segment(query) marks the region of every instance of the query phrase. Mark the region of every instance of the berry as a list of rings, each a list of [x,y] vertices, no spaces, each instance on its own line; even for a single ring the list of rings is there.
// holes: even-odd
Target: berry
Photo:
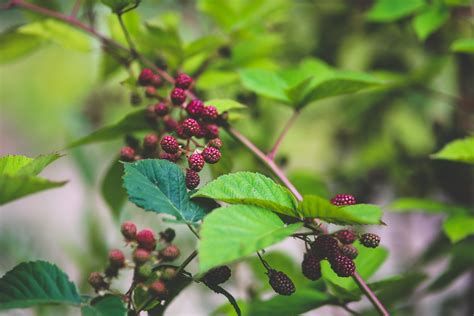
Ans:
[[[172,261],[178,258],[180,254],[180,252],[179,248],[175,245],[170,245],[166,247],[159,252],[159,258],[163,260],[164,261]]]
[[[162,83],[161,77],[157,74],[154,74],[150,82],[150,84],[156,88],[160,87]]]
[[[357,238],[357,236],[355,232],[351,230],[345,229],[337,232],[334,235],[341,243],[346,244],[352,244]]]
[[[108,278],[113,278],[118,277],[120,267],[109,266],[105,269],[105,276]]]
[[[282,272],[271,269],[269,270],[268,270],[267,274],[269,278],[269,283],[273,290],[277,293],[281,295],[285,295],[288,296],[294,293],[295,291],[295,287],[293,283],[289,277],[284,273]]]
[[[195,154],[190,155],[188,159],[188,162],[189,168],[193,170],[194,171],[198,172],[202,170],[205,164],[205,163],[204,159],[202,155],[198,153],[193,153]]]
[[[350,205],[356,204],[356,200],[354,196],[346,194],[338,194],[330,200],[332,204],[337,206]]]
[[[147,263],[148,264],[144,264],[135,268],[134,279],[134,281],[139,282],[143,282],[150,278],[150,277],[153,273],[153,267],[151,264]]]
[[[149,292],[153,295],[159,299],[163,299],[167,297],[168,291],[166,285],[163,281],[159,280],[154,282],[149,286]]]
[[[158,142],[159,140],[157,135],[153,133],[150,133],[144,137],[143,146],[145,149],[153,151],[157,148]]]
[[[166,116],[163,121],[165,126],[166,130],[170,132],[175,131],[178,127],[179,123],[170,116]]]
[[[338,254],[339,252],[338,244],[337,240],[329,235],[320,235],[314,242],[311,246],[311,249],[316,256],[320,258],[330,258]]]
[[[132,92],[130,96],[130,102],[133,106],[137,106],[141,104],[142,100],[141,96],[136,92]]]
[[[321,269],[320,258],[319,258],[314,254],[310,252],[309,252],[304,255],[304,258],[302,264],[302,272],[305,277],[309,279],[314,281],[319,279],[321,276]]]
[[[190,136],[187,132],[186,134],[185,130],[181,123],[176,129],[176,133],[178,137],[178,138],[182,139],[186,139],[190,138]]]
[[[176,233],[175,232],[172,228],[168,228],[164,231],[159,233],[160,237],[160,239],[168,243],[172,242],[175,237]]]
[[[211,285],[209,286],[221,284],[225,282],[229,279],[231,275],[231,271],[229,267],[227,266],[220,266],[210,270],[206,273],[202,279],[202,281],[207,285]]]
[[[176,275],[177,269],[173,267],[166,267],[162,272],[161,277],[165,280],[172,280]]]
[[[179,149],[179,145],[177,140],[173,136],[167,135],[161,139],[161,140],[160,144],[162,149],[167,153],[173,154],[177,153]]]
[[[134,160],[135,152],[135,151],[132,147],[128,146],[124,146],[126,147],[122,147],[120,151],[120,159],[124,161],[128,161],[129,162]]]
[[[153,231],[149,229],[143,229],[137,233],[136,238],[138,244],[138,248],[141,248],[147,250],[152,251],[155,249],[156,245],[156,240]]]
[[[147,86],[145,90],[145,94],[148,98],[152,98],[156,96],[156,88],[152,86]]]
[[[202,112],[202,116],[204,120],[209,121],[215,121],[218,117],[218,113],[217,109],[213,106],[205,106]]]
[[[121,224],[121,232],[127,241],[131,241],[135,239],[137,231],[136,225],[132,222],[131,221],[127,221]]]
[[[359,240],[363,246],[364,245],[365,247],[374,248],[378,247],[379,244],[381,239],[380,238],[378,235],[371,233],[366,233],[362,235],[361,235],[359,239]]]
[[[219,150],[213,147],[207,147],[202,151],[202,155],[205,161],[206,162],[212,164],[216,163],[220,160],[221,156],[221,154]]]
[[[184,133],[189,136],[195,136],[199,135],[201,128],[199,124],[195,119],[191,118],[188,118],[183,121],[182,125]]]
[[[155,114],[161,117],[165,116],[169,111],[168,107],[165,103],[162,102],[155,104],[153,107]]]
[[[209,139],[214,139],[219,137],[219,129],[218,125],[214,124],[209,124],[205,126],[205,130],[206,132],[205,136]]]
[[[200,182],[200,178],[198,173],[190,169],[187,169],[186,172],[186,178],[185,176],[186,183],[186,187],[190,190],[194,189],[198,186]]]
[[[174,88],[172,91],[170,96],[171,100],[174,105],[180,105],[185,102],[186,98],[186,91],[180,88]]]
[[[135,250],[133,254],[133,260],[137,265],[141,265],[147,262],[150,258],[150,253],[149,251],[144,249],[139,248]]]
[[[336,274],[340,277],[348,277],[354,274],[356,268],[354,263],[353,260],[343,255],[338,255],[330,259],[331,268],[333,269]]]
[[[146,86],[152,83],[152,82],[154,75],[153,71],[150,69],[146,68],[142,70],[138,78],[138,83],[143,86]]]
[[[193,81],[191,77],[183,73],[181,74],[179,74],[175,80],[175,86],[178,88],[184,89],[188,89],[192,83],[192,81]]]
[[[160,153],[159,158],[162,159],[167,160],[171,162],[176,162],[178,161],[180,157],[180,153],[172,154],[168,153],[164,152],[166,153]]]
[[[215,139],[210,140],[208,144],[209,147],[213,147],[217,149],[220,149],[221,148],[223,144],[221,139],[217,138],[213,138]]]
[[[204,104],[201,100],[197,99],[193,99],[195,100],[190,101],[186,107],[186,110],[188,114],[192,117],[199,118],[201,115],[204,109]]]
[[[355,259],[358,255],[358,250],[352,245],[344,245],[339,249],[341,249],[341,253],[345,256],[351,259]]]
[[[97,272],[91,272],[88,279],[89,284],[97,291],[108,288],[108,285],[101,273]]]
[[[110,266],[117,268],[121,268],[125,266],[125,257],[122,251],[121,251],[117,249],[111,249],[108,255]]]

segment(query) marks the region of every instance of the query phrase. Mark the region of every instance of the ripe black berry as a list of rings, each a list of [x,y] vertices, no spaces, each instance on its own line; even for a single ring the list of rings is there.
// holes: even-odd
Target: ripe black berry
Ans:
[[[154,105],[154,110],[155,114],[161,117],[167,115],[169,111],[168,107],[165,103],[161,102]]]
[[[348,277],[354,274],[356,268],[354,263],[353,260],[343,255],[338,255],[330,259],[330,261],[331,267],[336,274],[341,277]]]
[[[213,138],[215,139],[210,140],[208,144],[209,147],[213,147],[217,149],[220,149],[221,148],[223,144],[221,139],[217,138]]]
[[[124,161],[128,161],[129,162],[134,160],[135,152],[135,151],[132,147],[126,146],[124,148],[123,146],[120,152],[120,159]]]
[[[157,148],[158,142],[158,136],[152,132],[144,137],[143,146],[144,148],[148,150],[153,151]]]
[[[221,154],[219,150],[213,147],[207,147],[202,151],[202,155],[204,159],[207,163],[212,164],[216,163],[220,160],[221,156]]]
[[[200,134],[201,128],[199,124],[195,119],[191,118],[188,118],[183,121],[182,125],[184,133],[189,136],[196,136]]]
[[[277,293],[281,295],[285,295],[288,296],[294,293],[295,291],[295,287],[293,283],[289,277],[284,273],[280,271],[277,271],[273,269],[269,269],[267,273],[269,279],[269,283],[273,290]]]
[[[180,88],[174,88],[172,91],[170,96],[171,100],[174,105],[181,105],[186,99],[186,91]]]
[[[329,235],[321,235],[312,243],[311,248],[312,251],[317,257],[322,258],[330,258],[338,254],[339,252],[338,244],[337,240]]]
[[[199,118],[201,115],[204,109],[204,104],[201,100],[197,99],[193,99],[195,100],[190,101],[186,107],[186,110],[188,114],[192,117]]]
[[[137,106],[141,104],[142,99],[140,95],[136,92],[132,92],[130,96],[130,102],[133,106]]]
[[[330,200],[332,204],[337,206],[350,205],[356,204],[356,200],[354,196],[347,194],[338,194]]]
[[[302,263],[302,272],[305,277],[311,280],[318,280],[321,276],[321,269],[320,258],[311,252],[309,252],[304,255],[304,259]]]
[[[357,235],[354,231],[346,229],[336,232],[334,235],[341,243],[346,244],[351,244],[357,239]]]
[[[160,143],[161,147],[166,153],[173,154],[177,153],[179,149],[179,145],[177,140],[173,136],[167,135],[163,137]]]
[[[231,275],[231,271],[229,267],[227,266],[220,266],[210,270],[206,273],[202,279],[202,281],[206,284],[211,286],[221,284],[225,282],[229,279]]]
[[[186,172],[186,178],[185,176],[186,183],[186,187],[190,190],[194,189],[198,186],[200,182],[200,178],[198,173],[190,169],[187,169]]]
[[[172,242],[176,235],[175,231],[171,228],[168,228],[164,231],[159,233],[160,237],[160,239],[168,243]]]
[[[209,121],[211,122],[216,120],[218,117],[218,113],[217,109],[213,106],[205,106],[202,112],[202,116],[204,120]]]
[[[190,155],[188,159],[188,162],[189,168],[197,172],[201,171],[203,168],[205,164],[205,163],[204,159],[202,155],[198,153],[193,153],[195,154]]]
[[[381,239],[380,238],[378,235],[371,233],[366,233],[362,235],[361,235],[359,239],[360,243],[366,247],[374,248],[378,247],[379,244]]]
[[[152,70],[147,68],[146,68],[141,71],[141,72],[138,79],[138,83],[143,86],[146,86],[152,83],[153,78],[154,74]]]
[[[175,80],[175,86],[178,88],[184,89],[188,89],[192,83],[192,81],[193,81],[191,77],[183,73],[180,73]]]
[[[341,249],[341,253],[347,257],[351,259],[355,259],[358,255],[358,250],[352,245],[344,245],[339,249]]]

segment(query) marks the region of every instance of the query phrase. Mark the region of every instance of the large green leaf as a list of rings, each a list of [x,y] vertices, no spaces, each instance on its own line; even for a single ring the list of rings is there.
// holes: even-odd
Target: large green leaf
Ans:
[[[24,308],[42,304],[62,304],[79,305],[81,302],[81,298],[76,289],[75,285],[69,281],[68,276],[55,265],[42,261],[21,263],[12,270],[6,273],[0,280],[0,309]]]
[[[232,262],[252,254],[259,250],[279,242],[299,229],[303,225],[299,223],[286,226],[280,218],[275,214],[265,209],[256,206],[244,205],[233,205],[228,207],[223,207],[213,210],[205,219],[200,232],[201,239],[199,243],[199,257],[200,271],[204,272],[214,267]]]
[[[81,311],[83,316],[122,316],[126,315],[127,311],[125,307],[123,302],[120,297],[108,294],[107,295],[98,297],[92,300],[89,305],[82,307]]]
[[[425,0],[377,0],[377,1],[367,14],[367,19],[371,21],[378,22],[391,22],[411,14],[423,7],[425,4]]]
[[[33,52],[39,48],[44,41],[41,37],[34,35],[27,34],[23,34],[18,32],[17,28],[12,28],[5,31],[0,34],[0,41],[3,45],[0,45],[0,64],[11,62],[17,59],[27,55]]]
[[[397,212],[411,212],[416,211],[432,213],[437,213],[460,214],[466,213],[469,211],[467,209],[461,206],[449,204],[432,200],[427,199],[413,198],[401,198],[392,202],[389,207],[392,211]]]
[[[474,136],[470,136],[463,139],[459,139],[451,142],[446,145],[438,152],[430,156],[434,159],[440,159],[456,161],[474,164]]]
[[[421,40],[425,40],[429,35],[438,29],[448,20],[449,16],[449,11],[442,1],[436,1],[413,19],[413,26],[417,35]]]
[[[448,217],[444,222],[443,225],[443,230],[452,242],[457,242],[469,236],[474,234],[474,216],[464,215],[456,215]]]
[[[148,159],[130,163],[125,163],[124,185],[127,191],[128,195],[130,201],[140,207],[148,211],[173,215],[176,219],[191,223],[197,222],[203,218],[205,214],[205,209],[195,202],[191,201],[186,189],[184,172],[177,165],[166,160],[154,159]]]
[[[368,204],[358,204],[342,207],[333,205],[327,200],[315,195],[306,195],[300,203],[299,208],[301,215],[306,218],[318,218],[329,223],[344,224],[384,224],[381,220],[382,212],[379,206]]]
[[[281,101],[289,104],[290,100],[284,92],[288,87],[287,83],[280,77],[276,73],[269,71],[261,69],[245,69],[240,71],[240,76],[242,83],[246,88],[255,92],[258,94]]]
[[[474,52],[474,38],[461,38],[463,39],[458,39],[453,42],[450,48],[453,52],[465,53],[469,53],[473,54]]]
[[[112,162],[103,179],[101,186],[101,192],[103,197],[110,209],[115,219],[118,220],[120,216],[123,207],[127,199],[127,193],[122,185],[122,176],[124,172],[124,167],[117,156]]]
[[[219,177],[215,180],[210,182],[196,192],[192,197],[205,197],[233,204],[248,204],[255,205],[270,209],[273,211],[292,216],[298,216],[297,211],[297,205],[294,196],[285,188],[262,174],[249,172],[238,172]]]

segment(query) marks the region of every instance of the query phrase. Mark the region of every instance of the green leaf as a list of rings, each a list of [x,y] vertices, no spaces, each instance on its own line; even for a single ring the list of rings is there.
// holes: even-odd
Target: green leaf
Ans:
[[[401,198],[392,202],[389,207],[392,211],[397,212],[404,212],[419,211],[433,213],[461,214],[467,213],[469,211],[467,209],[461,206],[444,203],[427,199],[413,198]]]
[[[0,64],[8,63],[25,56],[35,51],[40,48],[44,41],[41,37],[34,35],[25,34],[19,33],[17,28],[10,28],[0,34],[0,41],[3,45],[0,45]]]
[[[91,305],[82,307],[81,311],[83,316],[122,316],[126,315],[127,311],[120,297],[108,294],[106,295],[97,297],[90,302]]]
[[[391,22],[399,19],[409,15],[415,12],[424,6],[425,6],[425,0],[378,0],[374,5],[369,11],[366,16],[369,21],[378,22]]]
[[[54,154],[41,155],[33,159],[25,156],[17,155],[8,155],[0,158],[0,175],[37,175],[48,165],[54,161],[61,157],[61,155],[56,153],[52,153]]]
[[[457,242],[469,236],[474,234],[474,217],[467,215],[454,215],[447,218],[443,223],[443,230],[445,233],[453,243]]]
[[[429,35],[438,29],[448,20],[449,16],[449,11],[442,1],[438,0],[433,4],[428,7],[422,12],[416,16],[413,20],[413,26],[417,35],[421,40],[425,40]]]
[[[138,5],[141,1],[142,0],[101,0],[101,2],[107,6],[115,13],[119,13],[125,11]]]
[[[83,145],[97,142],[106,141],[112,140],[123,136],[130,133],[147,130],[151,128],[145,123],[145,110],[140,110],[131,113],[126,116],[116,124],[104,127],[92,133],[91,134],[73,142],[74,143],[69,144],[67,148],[72,148]]]
[[[75,285],[69,281],[69,277],[55,265],[42,261],[21,263],[12,270],[6,273],[0,280],[0,309],[23,308],[46,304],[60,304],[79,305],[81,302],[81,298],[77,292]]]
[[[210,105],[215,106],[219,113],[235,111],[244,110],[248,107],[236,101],[229,99],[214,99],[205,102],[206,105]]]
[[[453,42],[450,48],[452,52],[467,53],[474,53],[474,38],[466,38],[462,39],[458,39]]]
[[[122,176],[124,172],[124,167],[117,156],[112,162],[103,179],[101,186],[101,192],[104,199],[107,204],[112,212],[114,219],[119,220],[122,208],[127,200],[127,193],[122,185]]]
[[[432,155],[431,154],[431,158],[436,159],[440,159],[449,160],[467,163],[474,164],[474,136],[470,136],[463,139],[459,139],[451,142],[446,145],[438,152]]]
[[[296,201],[293,195],[285,188],[262,174],[249,172],[238,172],[219,177],[215,180],[210,182],[196,192],[192,197],[206,197],[232,204],[247,204],[256,205],[261,207],[270,209],[273,211],[292,216],[298,216],[296,206]]]
[[[287,83],[280,77],[275,73],[267,70],[259,69],[245,69],[240,71],[240,76],[242,83],[246,88],[255,92],[258,94],[281,101],[289,104],[290,100],[284,92],[288,87]]]
[[[286,226],[280,218],[275,214],[265,209],[256,206],[244,205],[233,205],[228,207],[223,207],[213,210],[205,219],[200,232],[201,238],[198,249],[199,253],[199,259],[200,271],[204,272],[214,267],[232,262],[252,254],[259,250],[279,242],[299,229],[303,223],[294,224]]]
[[[302,202],[300,202],[299,209],[301,214],[306,218],[318,218],[328,223],[345,224],[384,224],[381,220],[382,212],[379,206],[368,204],[358,204],[342,207],[333,205],[327,200],[315,195],[305,195]]]
[[[212,35],[207,35],[209,36],[204,36],[197,39],[185,45],[184,51],[185,53],[185,57],[188,58],[203,52],[208,54],[212,54],[216,50],[223,44],[224,40],[220,37]]]
[[[143,209],[157,213],[162,213],[171,215],[175,217],[179,220],[183,220],[189,223],[194,223],[202,219],[205,214],[205,209],[198,204],[190,200],[185,183],[185,177],[183,171],[175,164],[165,160],[155,159],[148,159],[130,163],[125,163],[124,186],[126,188],[128,195],[130,201]]]

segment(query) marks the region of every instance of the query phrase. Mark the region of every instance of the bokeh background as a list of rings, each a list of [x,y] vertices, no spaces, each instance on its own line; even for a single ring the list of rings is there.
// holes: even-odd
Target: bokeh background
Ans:
[[[222,98],[235,99],[248,106],[248,118],[235,123],[236,127],[263,149],[269,149],[291,112],[289,108],[244,88],[239,77],[239,69],[254,67],[272,70],[295,67],[302,59],[317,58],[341,69],[371,72],[390,83],[380,88],[346,96],[321,100],[306,107],[284,142],[277,159],[300,190],[330,197],[337,193],[353,193],[359,201],[381,204],[385,211],[385,227],[370,229],[382,235],[382,245],[390,250],[388,258],[371,280],[378,280],[395,275],[405,276],[405,281],[383,294],[383,299],[399,315],[473,315],[474,275],[473,240],[468,238],[453,244],[442,231],[442,224],[449,211],[447,205],[464,207],[472,213],[474,202],[474,169],[466,164],[430,159],[429,155],[437,151],[450,141],[470,134],[474,126],[474,55],[451,50],[455,39],[474,37],[473,5],[471,1],[415,1],[409,10],[399,10],[396,0],[392,1],[391,13],[373,11],[377,1],[357,0],[188,1],[146,0],[134,11],[123,16],[134,37],[145,21],[161,30],[137,46],[147,46],[159,62],[165,60],[169,69],[179,69],[200,75],[197,92],[203,99]],[[114,123],[133,110],[129,101],[131,88],[121,83],[130,76],[101,51],[100,44],[83,33],[42,34],[39,39],[28,36],[19,39],[15,47],[23,53],[13,58],[6,45],[7,33],[22,25],[39,22],[43,17],[18,10],[0,11],[0,101],[0,155],[17,154],[31,156],[58,151],[66,155],[42,172],[45,178],[70,181],[64,187],[40,193],[2,206],[0,212],[0,275],[22,261],[41,258],[56,263],[68,273],[84,292],[92,292],[85,282],[89,272],[102,268],[109,248],[123,246],[118,227],[121,220],[132,219],[140,226],[161,230],[170,224],[129,204],[119,213],[110,211],[101,194],[102,180],[124,142],[120,139],[66,150],[67,144],[103,126]],[[198,285],[190,285],[168,309],[168,315],[209,315],[226,301]],[[92,0],[86,0],[78,16],[102,32],[124,43],[115,18],[107,7]],[[270,174],[247,150],[229,138],[225,138],[228,170],[252,170]],[[246,262],[234,266],[234,277],[229,290],[244,299],[262,287]],[[303,244],[289,240],[271,249],[282,266],[298,265],[302,257]],[[444,10],[440,25],[428,35],[419,34],[414,21],[427,7],[436,5]],[[75,311],[56,308],[11,311],[7,315],[74,315]],[[393,202],[406,197],[446,204],[431,212],[426,205],[399,207]],[[192,234],[178,226],[170,225],[178,231],[177,243],[185,254],[196,245]],[[215,38],[199,52],[183,58],[181,51],[186,45],[203,36]],[[64,12],[70,12],[74,1],[35,0],[39,4]],[[323,307],[307,315],[346,315],[345,310]],[[367,314],[372,313],[367,302],[363,301],[353,306]],[[208,170],[205,183],[213,174]]]

